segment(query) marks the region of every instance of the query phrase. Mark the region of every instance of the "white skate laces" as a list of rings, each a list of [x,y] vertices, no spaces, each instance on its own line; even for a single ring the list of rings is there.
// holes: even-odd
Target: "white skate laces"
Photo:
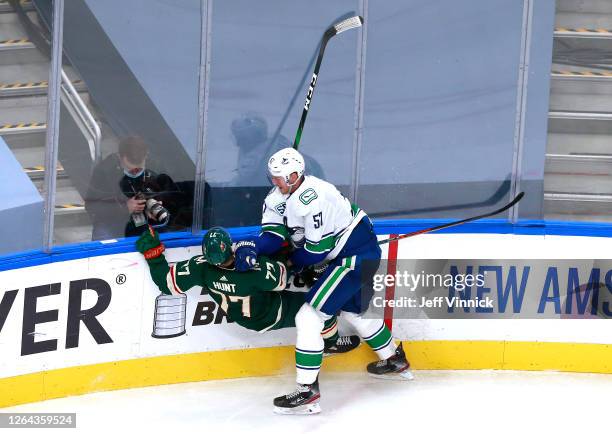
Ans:
[[[387,359],[383,359],[385,360],[380,360],[376,363],[376,367],[382,367],[387,365]]]
[[[310,389],[311,385],[307,385],[297,384],[297,389],[293,392],[287,395],[286,397],[288,400],[292,400],[292,399],[297,397],[302,393],[308,392]]]
[[[342,336],[338,338],[336,342],[336,346],[340,346],[349,345],[351,344],[351,341],[350,336],[346,335],[348,336]]]

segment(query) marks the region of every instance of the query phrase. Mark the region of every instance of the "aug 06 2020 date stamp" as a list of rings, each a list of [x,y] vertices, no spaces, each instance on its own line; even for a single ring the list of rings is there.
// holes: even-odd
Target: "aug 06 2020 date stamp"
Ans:
[[[76,413],[0,413],[0,428],[76,428]]]

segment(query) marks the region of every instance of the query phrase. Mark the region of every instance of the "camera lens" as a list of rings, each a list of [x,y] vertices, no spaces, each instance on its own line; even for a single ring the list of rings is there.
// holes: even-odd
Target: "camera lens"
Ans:
[[[169,213],[167,209],[160,204],[160,202],[153,199],[148,199],[146,203],[147,211],[156,221],[161,222],[166,222],[169,217]]]

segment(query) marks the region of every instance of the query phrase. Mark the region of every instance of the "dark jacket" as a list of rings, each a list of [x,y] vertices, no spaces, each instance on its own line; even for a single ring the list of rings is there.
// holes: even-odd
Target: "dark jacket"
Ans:
[[[142,175],[136,178],[130,178],[124,174],[118,154],[111,154],[97,165],[94,169],[85,201],[85,206],[93,223],[92,240],[106,239],[140,235],[147,225],[135,227],[127,206],[127,200],[139,193],[143,193],[148,198],[152,197],[163,202],[163,206],[170,212],[171,218],[169,225],[176,229],[176,225],[189,227],[191,223],[191,206],[192,198],[180,190],[167,174],[159,174],[147,168]]]

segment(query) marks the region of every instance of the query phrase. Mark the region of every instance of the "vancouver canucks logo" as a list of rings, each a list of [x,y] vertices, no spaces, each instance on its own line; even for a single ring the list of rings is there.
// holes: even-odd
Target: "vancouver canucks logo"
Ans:
[[[284,215],[286,208],[286,202],[281,202],[283,203],[278,204],[275,208],[277,212],[281,215]]]
[[[289,159],[285,157],[283,157],[281,161],[281,164],[285,165],[289,163]]]
[[[313,188],[309,188],[304,191],[304,192],[300,194],[299,198],[302,203],[306,205],[307,205],[311,202],[318,197],[316,192]]]

